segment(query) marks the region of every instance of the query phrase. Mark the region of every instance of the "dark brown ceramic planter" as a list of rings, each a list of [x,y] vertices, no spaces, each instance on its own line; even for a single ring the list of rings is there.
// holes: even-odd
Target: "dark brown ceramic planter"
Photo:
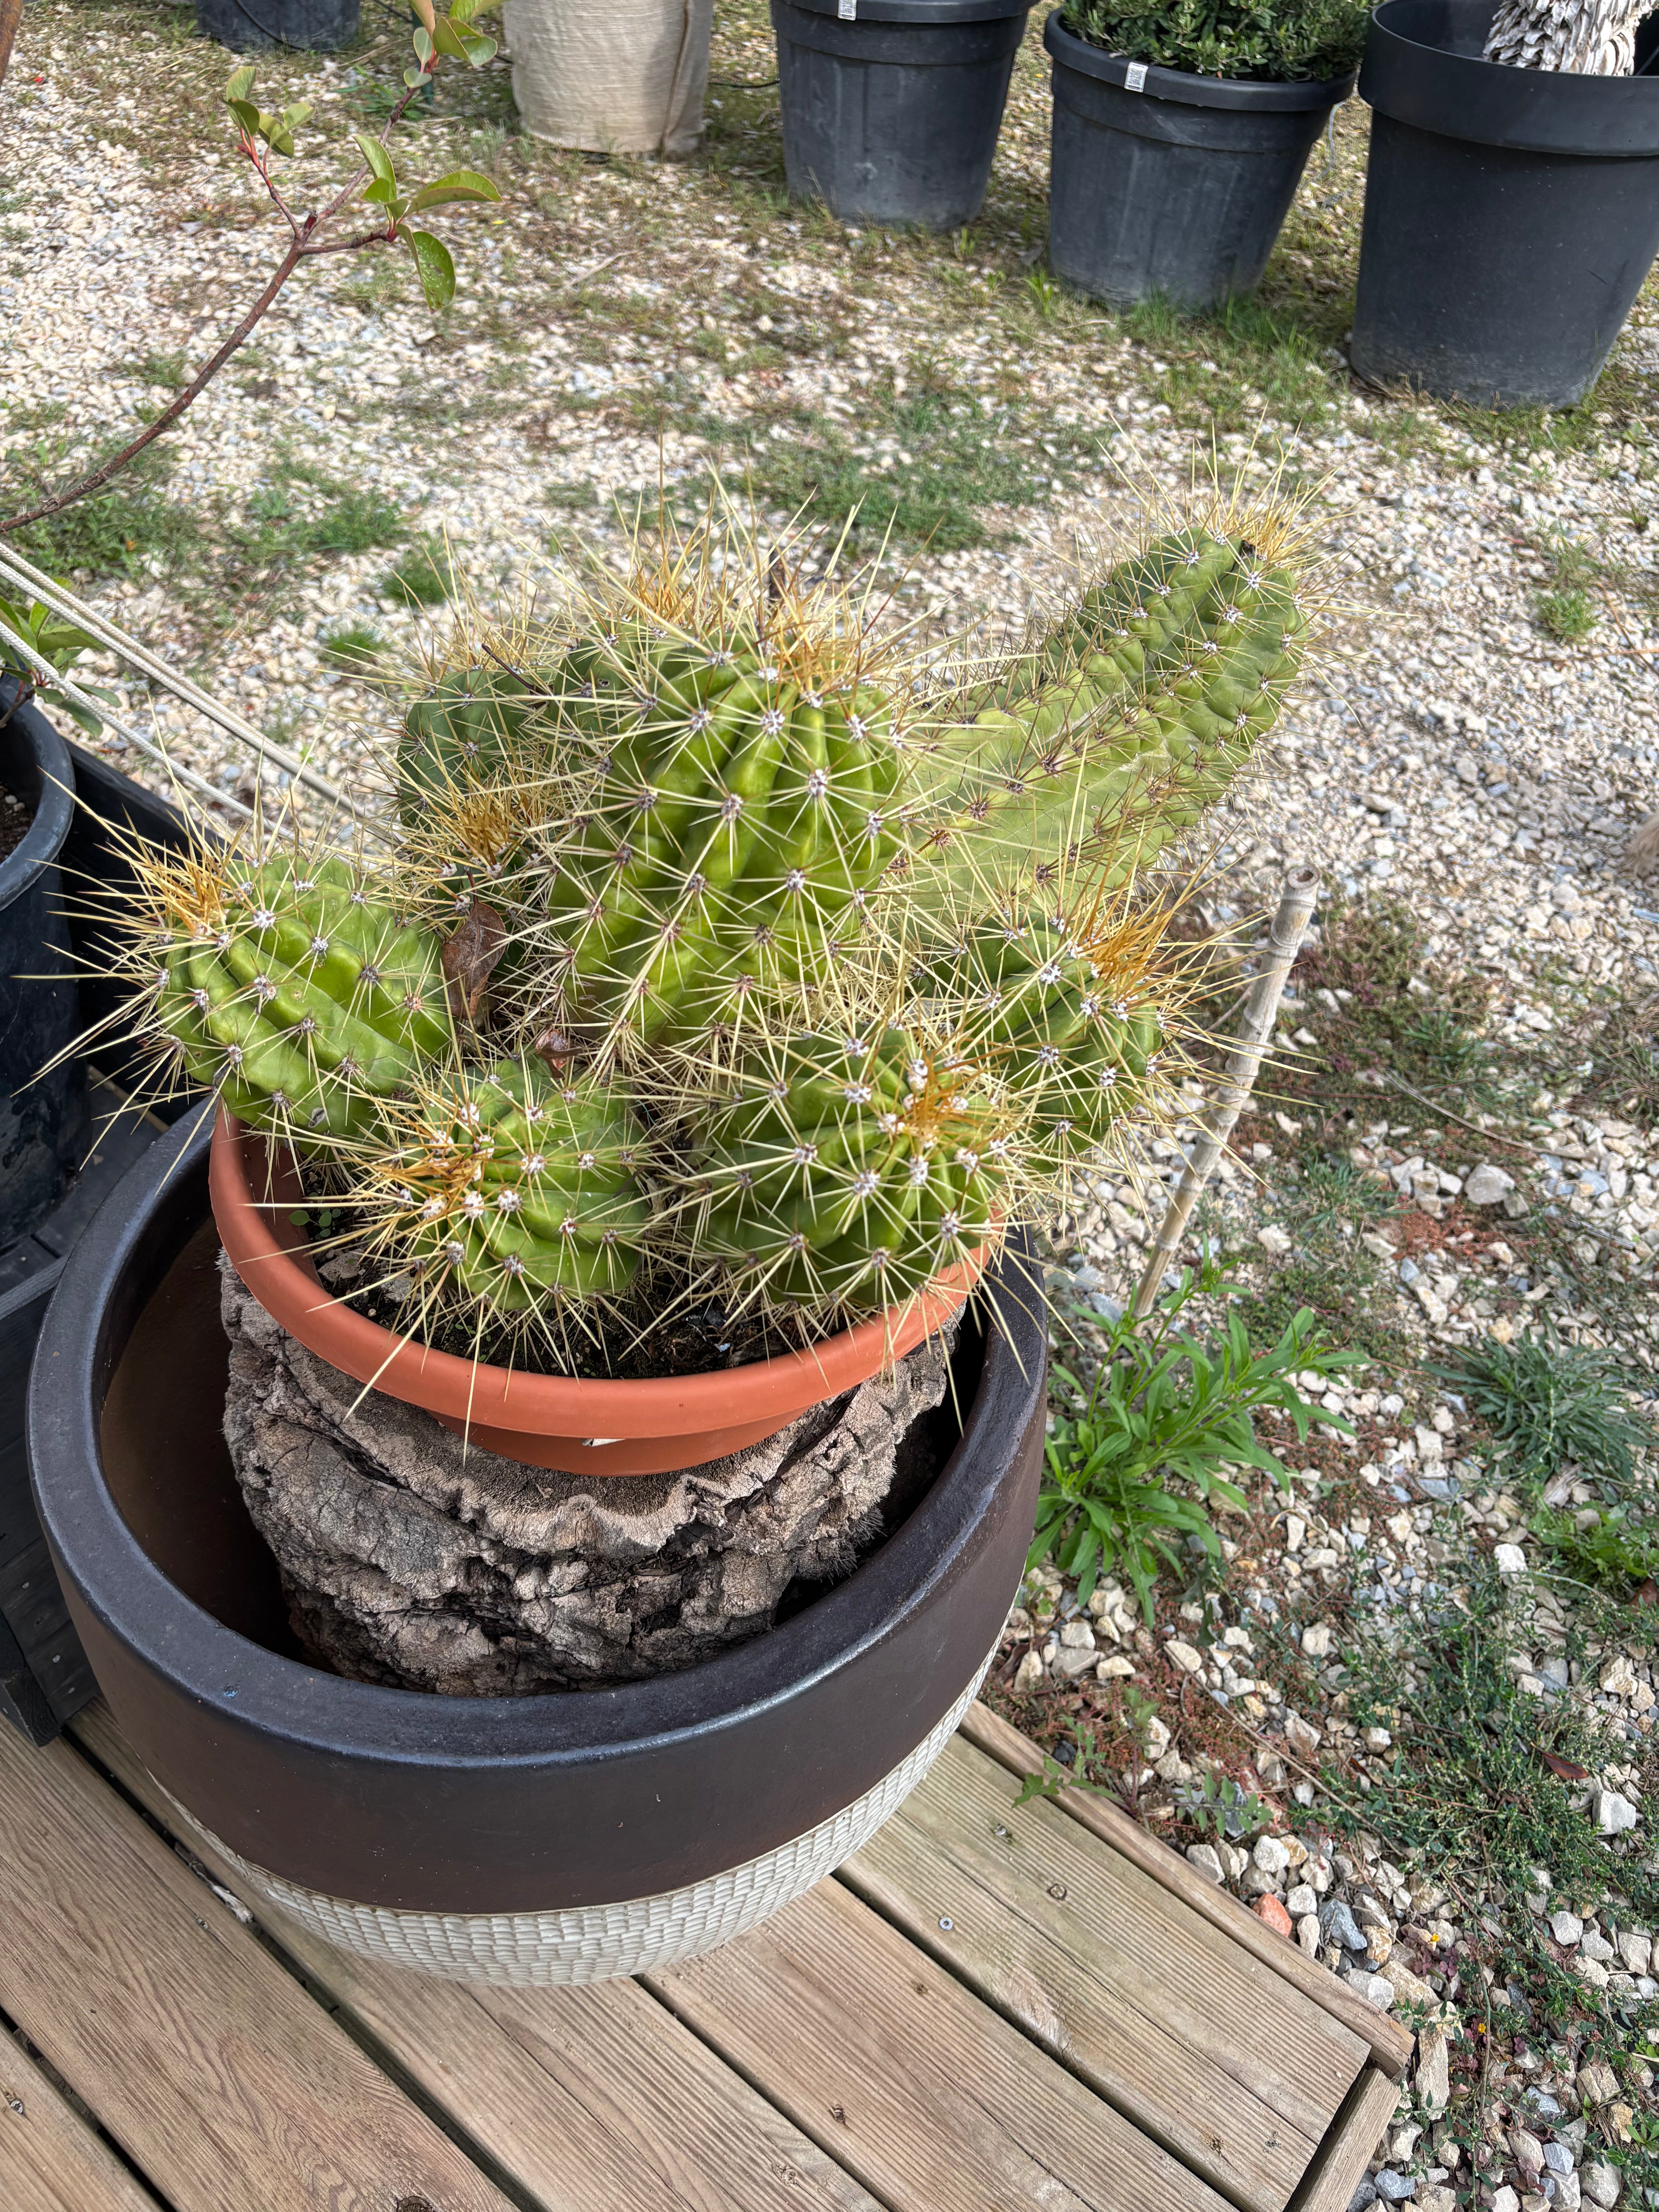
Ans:
[[[534,1981],[584,1979],[663,1963],[729,1938],[838,1863],[921,1778],[973,1691],[1022,1577],[1041,1456],[1046,1350],[1039,1275],[1021,1252],[1010,1253],[986,1285],[995,1322],[964,1331],[955,1367],[963,1428],[931,1487],[887,1541],[848,1580],[754,1642],[676,1674],[614,1688],[514,1699],[453,1699],[347,1681],[306,1665],[288,1644],[274,1565],[246,1520],[220,1433],[227,1350],[217,1313],[217,1249],[206,1192],[207,1131],[161,1139],[119,1188],[71,1257],[41,1336],[30,1404],[31,1446],[40,1515],[75,1620],[106,1696],[140,1757],[196,1823],[245,1862],[273,1899],[337,1942],[447,1975]]]

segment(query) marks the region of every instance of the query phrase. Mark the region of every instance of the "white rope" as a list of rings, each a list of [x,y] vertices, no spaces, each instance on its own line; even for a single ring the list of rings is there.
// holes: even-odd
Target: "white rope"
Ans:
[[[194,789],[210,802],[246,819],[252,819],[252,810],[240,800],[222,792],[194,772],[173,762],[164,749],[138,734],[110,713],[106,703],[91,698],[1,621],[0,642],[18,654],[52,686],[75,704],[98,718],[127,743],[161,765],[170,776]]]
[[[214,723],[218,728],[252,749],[261,760],[282,769],[349,814],[370,834],[384,839],[388,834],[352,804],[337,783],[310,766],[296,753],[266,736],[233,709],[222,706],[188,678],[155,656],[143,645],[0,540],[0,577],[27,589],[55,612],[77,623],[98,641]]]

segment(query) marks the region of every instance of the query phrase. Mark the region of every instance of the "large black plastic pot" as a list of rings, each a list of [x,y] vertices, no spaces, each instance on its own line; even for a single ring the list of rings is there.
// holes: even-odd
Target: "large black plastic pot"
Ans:
[[[29,1438],[38,1509],[72,1614],[104,1692],[141,1758],[192,1820],[248,1865],[270,1896],[334,1940],[445,1974],[536,1981],[629,1972],[723,1940],[826,1872],[899,1802],[954,1727],[1018,1587],[1031,1527],[1044,1419],[1045,1345],[1039,1277],[1023,1256],[1010,1256],[991,1279],[1002,1324],[963,1338],[956,1380],[964,1429],[933,1484],[896,1531],[848,1579],[755,1641],[679,1674],[615,1688],[515,1699],[450,1698],[349,1681],[305,1664],[289,1638],[276,1571],[242,1505],[220,1433],[228,1350],[218,1316],[217,1247],[207,1202],[205,1135],[185,1126],[158,1142],[118,1187],[70,1258],[40,1338],[30,1394]]]
[[[1158,295],[1188,311],[1210,307],[1257,284],[1297,190],[1308,156],[1332,108],[1351,94],[1353,76],[1312,83],[1279,83],[1211,78],[1128,61],[1079,39],[1063,27],[1058,9],[1046,21],[1043,40],[1054,63],[1048,261],[1054,270],[1081,290],[1114,304],[1130,305]]]
[[[195,0],[198,35],[210,37],[240,52],[279,49],[332,51],[354,43],[359,33],[360,0]]]
[[[55,1205],[83,1150],[88,1119],[84,1069],[77,1059],[66,1060],[48,1076],[40,1073],[78,1034],[79,1005],[57,861],[74,817],[74,771],[65,742],[32,704],[14,705],[14,682],[0,685],[0,783],[33,810],[33,818],[22,841],[0,863],[0,1249],[29,1231]]]
[[[1016,52],[1024,35],[1030,0],[771,0],[777,46],[784,153],[789,191],[799,198],[821,200],[843,219],[951,231],[975,220],[983,202]]]
[[[84,1030],[108,1022],[97,1045],[97,1117],[103,1125],[88,1140],[65,1194],[28,1232],[0,1247],[0,1717],[40,1743],[48,1741],[96,1693],[96,1685],[70,1620],[33,1507],[25,1445],[27,1392],[33,1346],[65,1260],[107,1195],[156,1135],[161,1121],[193,1109],[182,1097],[140,1120],[109,1118],[118,1099],[142,1084],[147,1062],[143,1047],[125,1039],[117,1017],[131,987],[111,956],[118,949],[99,914],[117,914],[140,890],[135,860],[138,842],[179,851],[190,842],[179,811],[82,747],[69,745],[77,801],[57,863],[70,894],[66,902],[70,943],[77,966],[81,1025]]]
[[[1513,68],[1480,58],[1495,9],[1492,0],[1388,0],[1373,15],[1358,89],[1373,110],[1352,357],[1357,373],[1380,384],[1407,383],[1441,398],[1481,405],[1571,405],[1594,384],[1659,248],[1659,78],[1593,76]]]

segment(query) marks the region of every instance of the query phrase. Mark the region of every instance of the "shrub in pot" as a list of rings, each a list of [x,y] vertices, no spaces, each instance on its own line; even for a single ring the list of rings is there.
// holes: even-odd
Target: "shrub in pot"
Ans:
[[[714,0],[623,0],[623,4],[596,5],[593,0],[505,0],[503,25],[513,60],[513,91],[525,131],[558,145],[600,153],[690,155],[702,139]]]
[[[1358,88],[1374,110],[1351,359],[1360,375],[1475,405],[1572,405],[1594,385],[1659,249],[1659,75],[1632,73],[1638,9],[1603,10],[1517,0],[1387,0],[1373,18]]]
[[[821,200],[842,219],[950,231],[973,222],[983,203],[1016,52],[1024,34],[1030,0],[772,0],[771,15],[777,43],[782,136],[788,188],[795,198]]]
[[[1048,19],[1043,40],[1054,61],[1049,254],[1054,270],[1091,295],[1122,306],[1159,296],[1187,309],[1204,309],[1254,288],[1261,277],[1311,149],[1334,107],[1349,95],[1364,34],[1364,9],[1353,0],[1294,0],[1279,8],[1254,0],[1068,0]]]
[[[147,1164],[106,1211],[50,1316],[30,1419],[41,1515],[100,1680],[141,1753],[183,1806],[285,1904],[343,1940],[452,1972],[566,1978],[627,1971],[720,1940],[828,1869],[916,1780],[973,1690],[1024,1565],[1042,1425],[1041,1294],[1003,1248],[1022,1213],[1055,1202],[1076,1162],[1173,1105],[1187,986],[1144,872],[1254,757],[1306,651],[1311,583],[1292,517],[1218,504],[1096,576],[1025,653],[941,674],[874,644],[857,598],[721,527],[644,549],[629,574],[600,574],[546,634],[462,627],[400,741],[397,843],[373,864],[276,840],[153,865],[150,897],[129,922],[136,1026],[180,1079],[217,1094],[211,1204],[228,1259],[230,1468],[204,1474],[202,1378],[225,1372],[200,1154]],[[872,1436],[890,1462],[880,1495],[856,1492]],[[240,1559],[258,1554],[270,1600],[261,1623]],[[218,1486],[181,1507],[168,1468]]]
[[[198,36],[211,38],[238,52],[304,50],[330,52],[354,44],[358,36],[361,0],[196,0],[196,27]]]

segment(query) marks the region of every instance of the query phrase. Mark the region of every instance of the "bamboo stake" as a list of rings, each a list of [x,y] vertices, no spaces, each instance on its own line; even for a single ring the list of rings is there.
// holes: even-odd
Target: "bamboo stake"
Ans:
[[[1318,870],[1304,864],[1287,872],[1270,933],[1267,955],[1253,983],[1236,1045],[1204,1127],[1170,1198],[1133,1301],[1133,1318],[1139,1322],[1150,1311],[1165,1270],[1179,1246],[1194,1206],[1250,1096],[1273,1030],[1286,978],[1299,951],[1322,880]]]

